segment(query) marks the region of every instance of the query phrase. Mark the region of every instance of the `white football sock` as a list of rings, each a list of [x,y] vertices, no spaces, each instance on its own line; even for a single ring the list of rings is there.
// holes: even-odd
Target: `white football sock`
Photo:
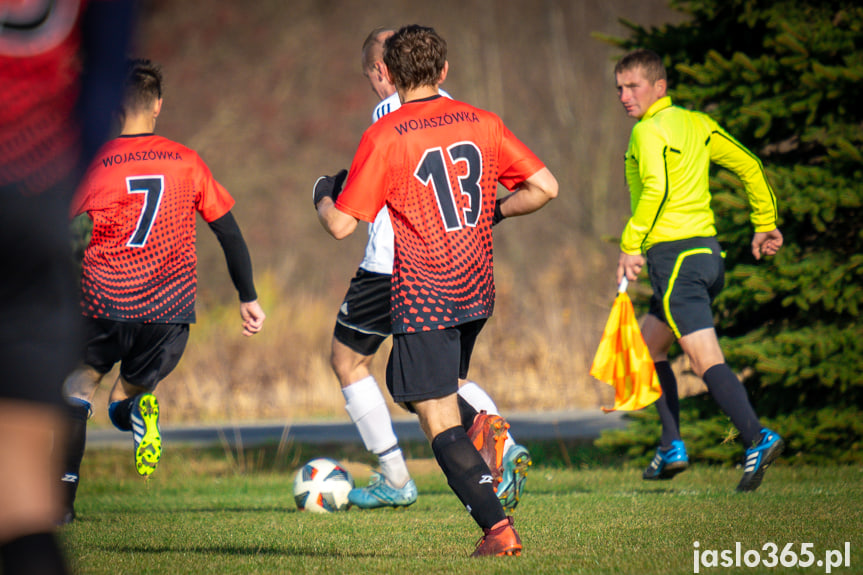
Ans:
[[[394,449],[378,456],[381,473],[389,484],[394,487],[401,489],[411,478],[403,454],[400,448],[396,447]]]
[[[468,381],[458,389],[458,394],[478,412],[485,410],[488,414],[501,415],[496,405],[491,397],[476,382]],[[514,438],[512,437],[511,428],[508,431],[507,438],[504,444],[504,453],[506,453],[511,446],[515,444]]]
[[[380,389],[374,377],[371,375],[342,389],[346,402],[345,408],[357,428],[367,450],[378,455],[382,473],[389,483],[395,487],[402,487],[410,478],[402,452],[398,447],[398,441],[393,429],[390,414]]]

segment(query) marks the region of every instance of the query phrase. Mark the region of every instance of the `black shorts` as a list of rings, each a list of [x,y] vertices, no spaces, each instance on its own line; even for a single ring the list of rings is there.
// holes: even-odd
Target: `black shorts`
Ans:
[[[458,391],[458,379],[467,377],[471,358],[476,339],[486,322],[485,318],[443,329],[405,334],[394,334],[393,339],[393,347],[386,370],[387,385],[393,400],[400,403],[445,397]]]
[[[0,187],[0,363],[2,370],[0,381],[0,398],[59,405],[63,404],[62,383],[78,362],[83,335],[69,231],[68,196],[63,190],[73,188],[60,186],[37,195],[12,187]]]
[[[87,341],[85,356],[85,363],[101,374],[107,374],[116,363],[120,361],[120,376],[130,384],[152,391],[176,367],[182,356],[189,337],[189,324],[156,324],[124,322],[95,318],[85,318]]]
[[[650,303],[650,312],[668,325],[678,339],[698,330],[715,327],[711,304],[724,287],[724,263],[720,245],[715,237],[700,237],[658,244],[647,251],[647,265],[653,293]]]
[[[339,311],[334,330],[334,338],[359,354],[367,356],[375,354],[383,342],[391,333],[391,275],[376,273],[359,268],[349,287]]]

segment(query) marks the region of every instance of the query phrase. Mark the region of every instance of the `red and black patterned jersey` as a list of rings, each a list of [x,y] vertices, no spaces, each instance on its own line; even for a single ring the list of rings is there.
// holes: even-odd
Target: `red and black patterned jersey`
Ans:
[[[72,214],[88,213],[93,222],[92,236],[84,255],[82,274],[82,311],[85,316],[149,323],[192,323],[195,319],[194,307],[196,292],[196,212],[210,223],[228,213],[234,203],[233,198],[213,177],[209,169],[195,151],[155,134],[116,138],[104,145],[91,165],[73,201]]]
[[[78,158],[80,130],[76,121],[75,106],[79,94],[80,70],[79,52],[81,41],[78,19],[85,3],[78,0],[60,0],[53,2],[0,1],[0,83],[3,93],[0,109],[0,187],[15,185],[34,192],[49,188],[71,174]]]
[[[442,96],[410,102],[379,120],[365,132],[351,166],[344,190],[336,200],[337,209],[370,223],[385,204],[388,208],[395,232],[395,253],[392,290],[393,333],[403,333],[444,328],[459,323],[491,316],[494,305],[493,252],[491,225],[498,182],[511,190],[543,167],[543,163],[509,131],[497,115]]]

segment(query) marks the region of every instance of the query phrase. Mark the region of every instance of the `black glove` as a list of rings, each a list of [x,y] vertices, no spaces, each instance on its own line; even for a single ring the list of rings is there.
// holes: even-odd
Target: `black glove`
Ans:
[[[496,225],[507,217],[503,215],[501,211],[501,200],[496,198],[494,212],[492,222],[492,226]]]
[[[345,181],[348,174],[348,170],[343,169],[334,176],[321,176],[315,183],[313,189],[313,200],[315,208],[324,197],[328,197],[335,201],[341,192]]]

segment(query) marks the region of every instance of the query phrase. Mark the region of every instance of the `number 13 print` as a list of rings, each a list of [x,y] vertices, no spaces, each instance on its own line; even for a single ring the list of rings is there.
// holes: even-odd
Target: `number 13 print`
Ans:
[[[454,231],[463,228],[462,220],[459,216],[456,200],[451,187],[442,147],[437,147],[426,150],[413,175],[424,185],[431,185],[434,190],[440,212],[446,231]],[[464,226],[475,227],[481,214],[482,202],[482,190],[480,184],[482,173],[482,157],[479,148],[472,142],[459,142],[448,147],[447,152],[452,165],[464,162],[467,168],[467,174],[457,177],[461,194],[468,196],[468,207],[463,209]]]

